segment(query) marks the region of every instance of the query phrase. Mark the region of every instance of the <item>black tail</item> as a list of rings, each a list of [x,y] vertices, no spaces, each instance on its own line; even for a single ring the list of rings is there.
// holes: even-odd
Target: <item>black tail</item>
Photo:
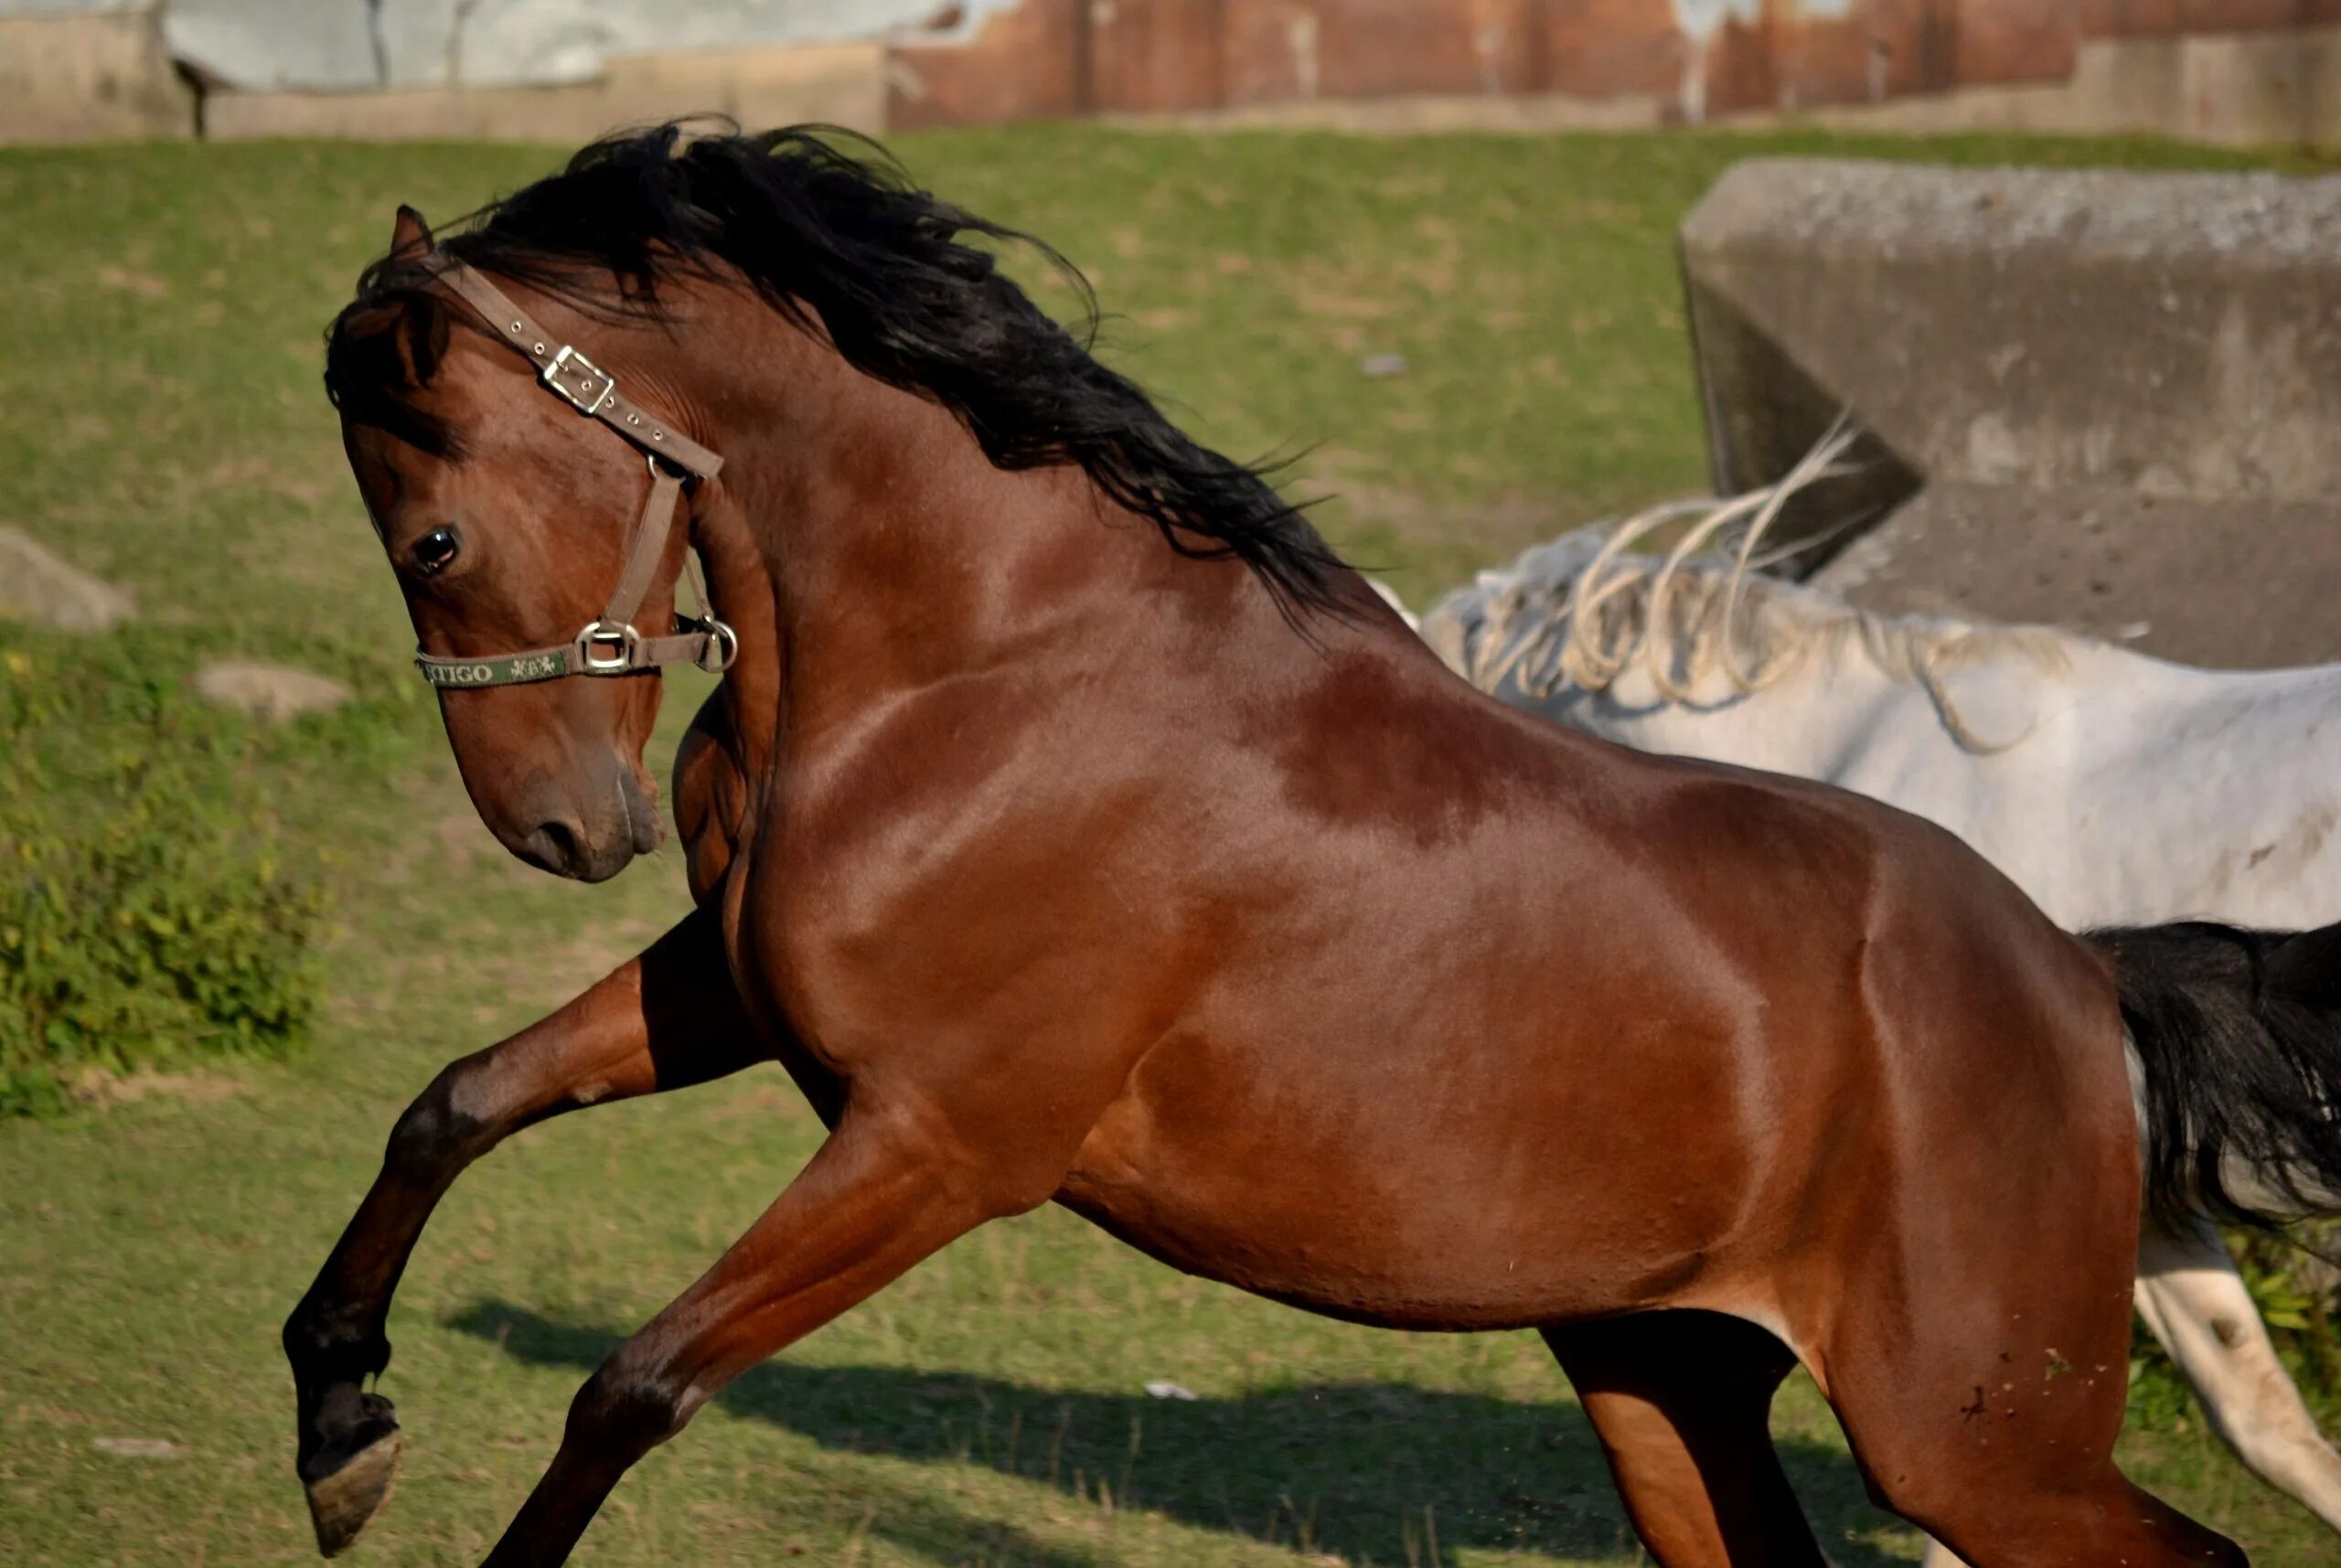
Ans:
[[[2111,958],[2129,1038],[2143,1068],[2146,1202],[2153,1214],[2174,1224],[2197,1212],[2229,1222],[2270,1226],[2334,1207],[2341,1189],[2341,924],[2303,933],[2250,931],[2205,922],[2095,932],[2085,937]],[[2229,1179],[2249,1172],[2254,1190],[2246,1197],[2230,1191]]]

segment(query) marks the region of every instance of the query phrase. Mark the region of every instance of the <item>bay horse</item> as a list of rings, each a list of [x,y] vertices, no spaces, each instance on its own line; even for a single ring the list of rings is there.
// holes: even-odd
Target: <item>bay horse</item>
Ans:
[[[447,1068],[396,1123],[379,1179],[286,1326],[303,1479],[324,1551],[339,1551],[382,1502],[401,1439],[382,1395],[387,1302],[432,1206],[464,1166],[524,1125],[778,1061],[830,1130],[810,1162],[728,1252],[584,1382],[549,1468],[485,1561],[495,1568],[561,1563],[627,1468],[735,1378],[987,1221],[1057,1200],[1170,1265],[1351,1321],[1424,1330],[1540,1329],[1578,1391],[1639,1533],[1666,1568],[1823,1563],[1766,1433],[1775,1387],[1801,1361],[1835,1410],[1875,1496],[1987,1567],[2240,1563],[2238,1549],[2131,1485],[2116,1467],[2141,1170],[2122,997],[2186,980],[2063,933],[1952,835],[1878,804],[1807,782],[1634,753],[1511,710],[1452,676],[1254,470],[1200,448],[1022,294],[989,248],[1011,235],[912,187],[892,163],[808,129],[686,138],[671,126],[598,143],[442,242],[409,210],[329,334],[326,372],[356,479],[404,594],[465,784],[484,822],[514,854],[561,876],[607,878],[658,836],[643,762],[667,661],[730,666],[677,761],[674,800],[696,912],[544,1022]],[[2194,1086],[2208,1032],[2165,1008],[2137,1054],[2157,1094]],[[2147,1129],[2186,1169],[2221,1168],[2226,1122],[2181,1116]],[[669,616],[691,551],[722,621]]]
[[[1577,528],[1441,597],[1418,621],[1421,633],[1459,674],[1510,705],[1619,744],[1827,781],[1926,817],[1960,835],[2068,929],[2146,925],[2189,920],[2269,930],[2313,925],[2341,909],[2341,665],[2265,672],[2183,667],[2068,630],[1868,612],[1821,589],[1752,571],[1768,525],[1793,500],[1825,508],[1831,473],[1853,443],[1838,432],[1777,484],[1737,497],[1665,505],[1625,521]],[[2168,1226],[2149,1216],[2135,1289],[2138,1310],[2201,1399],[2211,1426],[2253,1472],[2341,1531],[2341,1464],[2284,1368],[2224,1242],[2203,1215],[2186,1214]],[[2249,965],[2249,941],[2207,926],[2197,933],[2206,957]],[[2341,1019],[2322,1018],[2313,1051],[2341,1061]],[[1664,524],[1687,528],[1663,556],[1630,548]],[[2299,1211],[2331,1213],[2337,1206],[2309,1176]]]

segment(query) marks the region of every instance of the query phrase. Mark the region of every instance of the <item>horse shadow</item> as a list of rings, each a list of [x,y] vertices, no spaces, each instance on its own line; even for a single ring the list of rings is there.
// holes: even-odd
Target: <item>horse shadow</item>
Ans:
[[[1640,1557],[1591,1430],[1574,1403],[1536,1403],[1383,1382],[1321,1382],[1263,1389],[1232,1399],[1156,1398],[1146,1394],[1042,1389],[987,1377],[882,1366],[811,1366],[775,1360],[748,1371],[714,1402],[733,1415],[768,1422],[833,1451],[982,1466],[1100,1509],[1150,1510],[1189,1525],[1290,1549],[1302,1561],[1420,1565],[1449,1563],[1457,1551]],[[865,1521],[871,1534],[943,1562],[1016,1563],[1029,1568],[1117,1568],[1108,1546],[1059,1546],[952,1508],[946,1489],[895,1490],[876,1480],[886,1496]],[[1836,1568],[1885,1568],[1906,1562],[1875,1539],[1894,1522],[1870,1506],[1849,1458],[1823,1442],[1786,1435],[1777,1446]],[[505,1355],[529,1365],[591,1372],[625,1336],[605,1327],[559,1322],[495,1299],[451,1314],[446,1326],[497,1343]]]

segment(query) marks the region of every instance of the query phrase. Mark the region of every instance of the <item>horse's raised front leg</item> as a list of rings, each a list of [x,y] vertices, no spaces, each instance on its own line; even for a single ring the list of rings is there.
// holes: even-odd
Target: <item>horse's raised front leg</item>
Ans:
[[[987,1219],[1029,1205],[1029,1199],[1002,1200],[937,1117],[855,1107],[778,1200],[707,1274],[609,1356],[575,1397],[555,1459],[487,1559],[487,1568],[546,1568],[563,1563],[599,1507],[630,1466],[680,1428],[703,1403],[740,1373],[857,1304],[936,1250]]]
[[[2197,1392],[2213,1429],[2263,1481],[2300,1500],[2330,1527],[2341,1531],[2341,1456],[2323,1438],[2298,1390],[2282,1366],[2258,1310],[2223,1242],[2207,1221],[2198,1221],[2190,1234],[2175,1234],[2150,1221],[2141,1240],[2135,1301],[2141,1315]]]
[[[435,1204],[467,1165],[526,1125],[579,1107],[707,1082],[765,1057],[737,1000],[712,909],[688,917],[646,951],[548,1018],[500,1043],[449,1065],[399,1119],[375,1182],[283,1332],[296,1383],[299,1475],[306,1490],[321,1551],[330,1557],[345,1547],[380,1505],[391,1479],[400,1439],[390,1403],[362,1385],[387,1366],[391,1351],[383,1328],[399,1277]]]

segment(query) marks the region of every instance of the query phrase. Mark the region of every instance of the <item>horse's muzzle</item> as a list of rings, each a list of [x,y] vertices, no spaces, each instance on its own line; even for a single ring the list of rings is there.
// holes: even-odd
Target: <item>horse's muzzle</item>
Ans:
[[[522,861],[555,875],[588,883],[605,881],[625,869],[636,855],[656,850],[664,837],[655,793],[644,784],[636,769],[617,763],[610,787],[600,795],[599,808],[550,813],[525,835],[506,843]]]

